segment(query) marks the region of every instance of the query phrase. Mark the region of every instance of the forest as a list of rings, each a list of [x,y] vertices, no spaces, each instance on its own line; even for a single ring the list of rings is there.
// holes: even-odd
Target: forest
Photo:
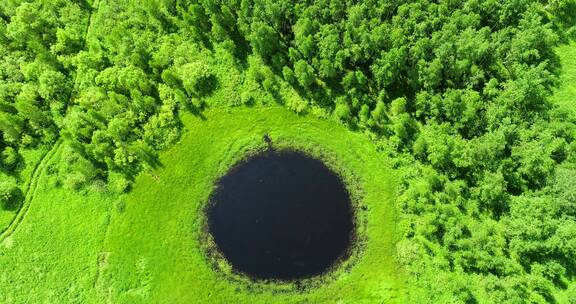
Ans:
[[[86,195],[97,186],[116,196],[129,195],[139,176],[163,166],[158,155],[177,146],[187,130],[182,116],[202,117],[212,108],[253,108],[279,106],[301,115],[334,121],[351,131],[368,137],[379,154],[388,159],[397,179],[395,257],[407,280],[407,302],[426,303],[576,303],[576,94],[555,98],[558,88],[576,86],[575,78],[564,75],[562,46],[576,47],[576,0],[449,0],[387,1],[325,0],[149,0],[145,1],[63,0],[5,0],[0,2],[0,209],[16,212],[25,202],[29,172],[37,165],[26,156],[62,144],[60,161],[47,169],[58,176],[51,186]]]

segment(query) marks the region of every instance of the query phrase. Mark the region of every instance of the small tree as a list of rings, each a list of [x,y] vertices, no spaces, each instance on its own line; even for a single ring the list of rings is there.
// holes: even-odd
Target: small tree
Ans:
[[[303,88],[310,88],[312,84],[313,84],[315,80],[314,75],[314,69],[307,63],[303,60],[300,60],[295,64],[294,69],[295,75],[297,80]]]
[[[334,111],[335,116],[340,120],[344,122],[348,122],[350,120],[351,116],[351,111],[350,107],[347,102],[343,101],[336,104]]]
[[[6,210],[12,208],[18,204],[22,200],[23,196],[21,190],[17,186],[15,182],[10,180],[4,180],[0,182],[0,209]]]
[[[217,79],[215,75],[208,66],[200,62],[195,63],[187,64],[182,67],[181,74],[182,82],[185,89],[188,94],[193,97],[202,97],[210,95],[213,92],[217,85]]]
[[[13,148],[9,146],[8,145],[0,154],[0,168],[2,168],[8,171],[11,171],[15,169],[19,163],[20,157],[17,151]]]

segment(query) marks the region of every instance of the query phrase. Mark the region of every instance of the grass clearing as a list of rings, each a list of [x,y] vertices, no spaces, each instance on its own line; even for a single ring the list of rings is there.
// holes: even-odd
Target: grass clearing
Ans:
[[[258,108],[216,109],[205,111],[203,119],[186,115],[183,119],[187,130],[180,143],[160,156],[164,166],[150,174],[143,174],[138,177],[132,192],[121,199],[126,208],[114,214],[103,251],[110,252],[99,289],[101,301],[107,299],[114,303],[246,303],[287,303],[312,302],[375,303],[397,298],[401,279],[394,261],[394,183],[393,172],[365,135],[351,132],[336,123],[297,115],[280,107]],[[264,283],[250,284],[246,278],[232,273],[223,260],[219,271],[215,271],[205,256],[203,246],[200,242],[203,223],[202,208],[210,194],[214,183],[228,168],[250,152],[263,147],[262,135],[269,133],[277,147],[301,149],[327,160],[330,167],[340,168],[339,172],[352,172],[358,180],[352,182],[350,174],[345,180],[362,188],[362,203],[368,207],[365,230],[360,232],[370,240],[360,254],[361,258],[347,271],[337,269],[319,287],[300,293],[290,284]]]
[[[24,170],[17,175],[16,179],[19,180],[20,187],[23,193],[26,194],[36,169],[42,161],[49,149],[43,147],[33,150],[25,150],[21,151],[24,164]],[[14,220],[23,204],[21,202],[20,206],[6,210],[0,208],[0,241],[3,235]],[[13,177],[0,172],[0,178],[12,179]]]
[[[563,109],[571,113],[573,117],[576,117],[576,40],[568,44],[563,45],[557,48],[557,53],[560,59],[562,68],[559,81],[560,85],[555,91],[551,99],[551,101]]]
[[[100,303],[96,299],[94,285],[97,273],[97,262],[109,217],[108,210],[113,202],[109,195],[94,190],[83,193],[74,192],[55,186],[57,178],[54,173],[59,161],[59,149],[52,160],[41,170],[37,187],[25,219],[14,233],[0,243],[0,303]]]

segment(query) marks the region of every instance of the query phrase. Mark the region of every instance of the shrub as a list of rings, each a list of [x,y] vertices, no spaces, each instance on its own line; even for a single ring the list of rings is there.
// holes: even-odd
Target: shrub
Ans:
[[[17,167],[20,160],[20,156],[14,148],[10,147],[7,147],[1,152],[0,157],[0,168],[9,171],[13,170]]]
[[[22,201],[23,197],[22,191],[18,188],[15,182],[11,180],[2,180],[0,183],[0,209],[8,210],[13,208],[19,204]]]
[[[181,70],[181,76],[184,88],[190,96],[195,97],[202,97],[210,95],[214,90],[217,86],[217,79],[215,75],[208,66],[200,62],[197,62],[184,65]]]
[[[123,174],[115,172],[110,172],[108,179],[108,187],[110,191],[114,193],[119,194],[127,192],[130,188],[131,184],[131,181],[124,176]]]

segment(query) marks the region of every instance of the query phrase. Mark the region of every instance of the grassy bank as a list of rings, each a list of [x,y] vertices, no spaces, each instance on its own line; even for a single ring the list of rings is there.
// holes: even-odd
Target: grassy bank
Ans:
[[[109,252],[99,289],[102,300],[107,299],[115,303],[267,303],[295,303],[302,302],[325,303],[343,301],[347,303],[373,303],[398,298],[399,279],[394,259],[394,185],[393,173],[368,139],[361,134],[351,132],[338,124],[309,117],[302,117],[282,108],[265,108],[217,109],[207,111],[202,118],[188,116],[184,117],[186,132],[181,142],[160,157],[163,167],[138,177],[132,192],[119,200],[110,227],[103,251]],[[247,278],[232,273],[223,260],[215,271],[204,253],[204,247],[199,241],[202,237],[203,215],[201,211],[212,189],[215,180],[232,165],[251,151],[263,147],[262,134],[269,133],[278,147],[301,149],[322,158],[344,175],[349,186],[367,209],[362,216],[367,221],[360,233],[369,240],[359,252],[360,259],[331,273],[318,287],[302,293],[289,284],[267,283],[249,284]],[[312,280],[304,284],[317,284]]]
[[[40,148],[32,150],[25,150],[21,151],[24,165],[23,166],[24,169],[15,176],[9,176],[0,172],[0,179],[15,179],[20,186],[21,191],[25,194],[27,193],[29,189],[36,171],[49,149],[41,146]],[[0,235],[3,235],[9,227],[16,219],[17,215],[24,203],[23,203],[8,209],[0,209]]]
[[[59,165],[61,148],[55,154],[40,170],[37,185],[25,218],[19,225],[16,231],[0,243],[0,303],[97,303],[94,286],[98,268],[98,259],[109,217],[108,210],[113,202],[109,194],[95,186],[83,193],[67,190],[57,185],[56,167]]]

